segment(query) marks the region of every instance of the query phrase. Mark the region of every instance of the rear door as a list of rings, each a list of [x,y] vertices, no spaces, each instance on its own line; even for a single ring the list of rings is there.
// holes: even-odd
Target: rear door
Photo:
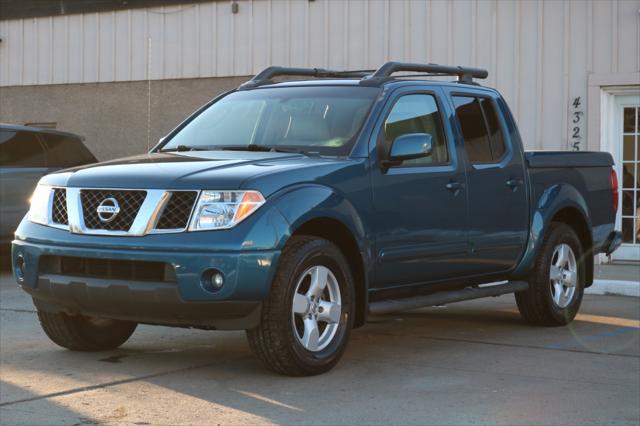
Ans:
[[[462,144],[466,162],[468,184],[469,220],[469,239],[471,254],[471,267],[474,274],[494,273],[509,270],[517,264],[526,243],[529,219],[528,200],[525,183],[525,167],[520,145],[511,136],[517,133],[508,131],[508,122],[502,117],[507,105],[500,105],[500,99],[486,93],[461,93],[451,92],[451,100],[455,109],[458,138]]]
[[[18,224],[29,208],[29,200],[39,179],[48,172],[45,151],[36,133],[20,131],[0,129],[0,236],[5,237],[12,235]]]
[[[443,110],[442,92],[435,88],[431,91],[407,87],[398,90],[390,100],[375,133],[375,161],[371,170],[373,192],[374,218],[373,224],[376,241],[377,258],[374,287],[380,289],[425,283],[464,275],[467,258],[467,207],[464,170],[464,165],[459,161],[454,138],[449,126],[445,125],[448,111]],[[385,170],[377,159],[389,150],[392,140],[406,133],[429,133],[432,137],[433,151],[431,156],[408,161]]]

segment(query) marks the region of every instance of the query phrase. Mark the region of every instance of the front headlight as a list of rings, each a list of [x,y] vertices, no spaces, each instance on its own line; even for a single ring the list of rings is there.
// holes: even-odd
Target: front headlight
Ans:
[[[30,209],[27,218],[32,222],[46,225],[49,221],[49,208],[53,191],[52,187],[45,185],[38,184],[30,200]]]
[[[192,231],[226,229],[231,228],[249,216],[265,203],[264,197],[258,191],[219,191],[207,190],[201,192],[189,229]]]

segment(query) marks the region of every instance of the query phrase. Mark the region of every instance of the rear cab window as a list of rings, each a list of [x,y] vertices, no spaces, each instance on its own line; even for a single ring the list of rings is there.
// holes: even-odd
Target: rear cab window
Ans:
[[[76,166],[95,162],[97,161],[93,154],[86,148],[81,139],[70,136],[54,134],[41,134],[42,139],[46,150],[48,163],[49,167],[59,167],[63,168]]]
[[[487,97],[471,95],[454,95],[452,98],[458,121],[463,134],[464,147],[467,157],[472,164],[495,163],[500,162],[506,153],[506,143],[493,100]]]
[[[0,130],[0,167],[15,167],[34,168],[47,167],[45,151],[37,135],[31,132],[7,130]]]

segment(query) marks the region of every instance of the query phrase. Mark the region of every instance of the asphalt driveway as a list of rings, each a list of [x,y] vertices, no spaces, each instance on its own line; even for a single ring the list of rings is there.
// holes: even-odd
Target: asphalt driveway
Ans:
[[[331,373],[311,378],[289,378],[276,376],[264,370],[250,352],[242,332],[214,332],[141,326],[122,349],[100,353],[72,353],[50,343],[39,327],[30,299],[15,286],[9,274],[0,275],[0,424],[238,424],[261,423],[318,424],[640,424],[640,304],[639,298],[587,295],[578,319],[568,328],[537,328],[522,323],[511,295],[375,318],[365,327],[355,331],[345,357]]]

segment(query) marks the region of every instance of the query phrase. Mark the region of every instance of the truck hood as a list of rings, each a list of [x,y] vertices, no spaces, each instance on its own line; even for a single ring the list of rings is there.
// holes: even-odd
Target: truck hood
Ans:
[[[333,158],[311,157],[298,154],[267,152],[222,151],[189,151],[191,152],[152,153],[103,162],[60,171],[46,176],[42,182],[50,185],[89,188],[155,189],[214,189],[227,190],[250,188],[243,183],[248,182],[251,189],[262,190],[265,196],[283,186],[307,180],[315,180],[319,177],[340,168],[350,160]],[[265,179],[269,183],[262,189],[258,177],[285,174],[300,171],[304,176],[291,177],[284,179]]]

